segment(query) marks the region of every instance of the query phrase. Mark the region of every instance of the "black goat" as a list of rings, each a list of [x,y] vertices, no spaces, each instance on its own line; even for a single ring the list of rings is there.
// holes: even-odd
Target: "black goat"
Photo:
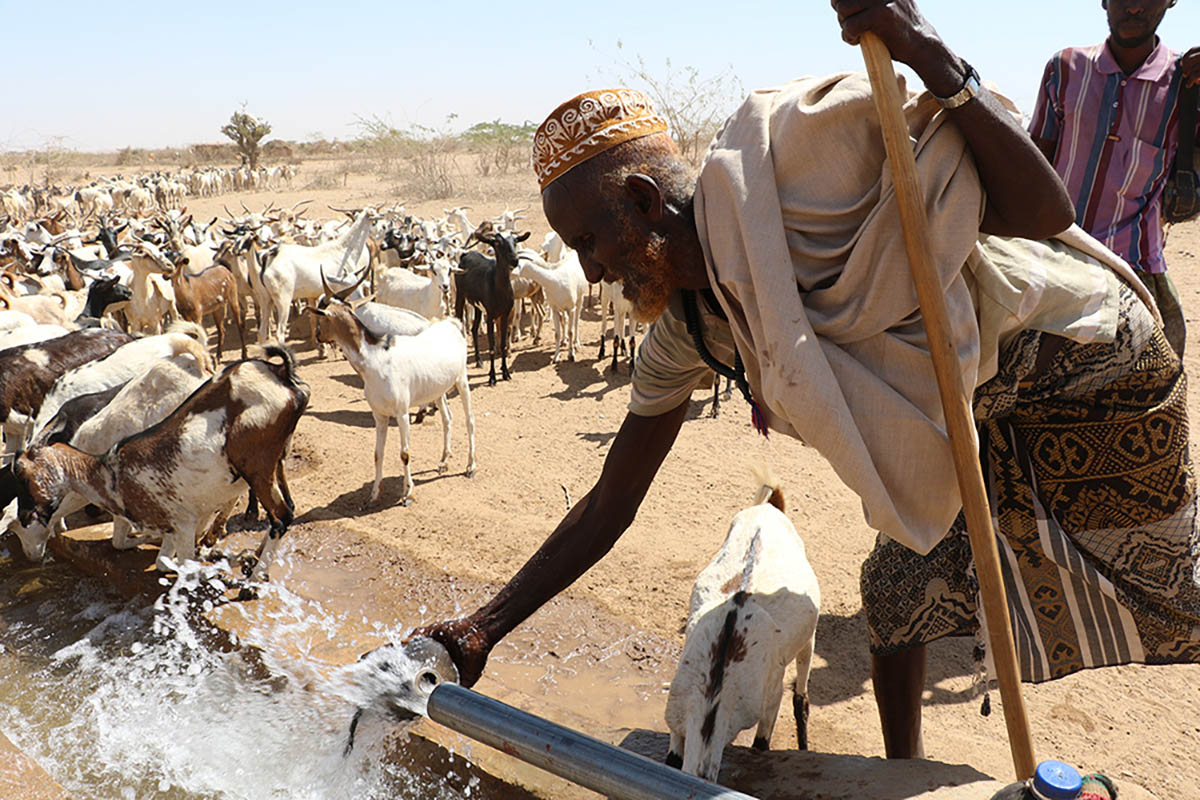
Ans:
[[[514,295],[511,283],[511,271],[517,264],[516,245],[529,237],[530,231],[515,236],[510,232],[486,233],[480,238],[494,249],[494,259],[473,251],[463,252],[459,262],[459,271],[455,273],[456,299],[456,317],[465,322],[464,313],[467,303],[475,307],[472,332],[477,368],[482,365],[477,337],[482,312],[486,311],[490,361],[489,386],[496,385],[495,359],[496,355],[495,326],[499,325],[501,368],[502,379],[507,380],[511,378],[507,365],[509,325],[514,303]]]
[[[412,235],[392,227],[387,230],[380,250],[394,249],[403,266],[417,254],[417,243]]]
[[[110,260],[127,260],[132,256],[128,250],[118,247],[117,236],[127,228],[130,223],[126,222],[114,229],[105,218],[101,218],[96,237],[86,242],[86,244],[100,243],[105,249]]]
[[[132,296],[131,289],[121,284],[118,276],[95,278],[88,289],[87,298],[84,307],[79,315],[74,321],[78,327],[100,327],[101,319],[108,306],[128,303]]]

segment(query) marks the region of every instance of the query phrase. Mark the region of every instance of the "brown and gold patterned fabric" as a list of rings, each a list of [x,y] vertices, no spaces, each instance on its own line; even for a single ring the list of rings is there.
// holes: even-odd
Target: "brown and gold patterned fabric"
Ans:
[[[980,446],[1023,680],[1037,683],[1088,668],[1133,662],[1168,663],[1200,661],[1200,530],[1197,526],[1195,481],[1189,454],[1185,374],[1161,329],[1128,288],[1122,288],[1119,332],[1114,343],[1084,344],[1061,339],[1050,363],[1037,364],[1044,334],[1024,331],[1003,349],[999,373],[975,392],[975,413],[980,431]],[[962,515],[945,539],[924,557],[882,536],[861,570],[862,595],[874,653],[885,654],[945,637],[977,632],[977,586]]]

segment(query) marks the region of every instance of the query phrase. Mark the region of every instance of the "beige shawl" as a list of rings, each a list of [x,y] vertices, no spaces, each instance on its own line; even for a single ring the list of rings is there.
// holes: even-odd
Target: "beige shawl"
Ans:
[[[697,227],[719,301],[727,313],[754,392],[772,428],[799,437],[818,450],[862,500],[867,523],[918,552],[927,552],[945,535],[961,505],[927,341],[907,263],[895,194],[865,73],[798,80],[779,88],[754,92],[726,124],[709,153],[696,192]],[[905,108],[927,204],[934,258],[945,292],[953,340],[957,345],[966,393],[980,381],[980,362],[994,365],[998,331],[985,332],[982,355],[974,271],[962,268],[979,250],[979,230],[985,199],[970,151],[958,131],[927,94],[910,98]],[[1074,231],[1071,244],[1132,279],[1128,266]]]

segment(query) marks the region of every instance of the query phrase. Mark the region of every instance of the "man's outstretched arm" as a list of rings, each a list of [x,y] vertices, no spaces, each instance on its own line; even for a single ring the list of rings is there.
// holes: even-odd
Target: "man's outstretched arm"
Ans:
[[[428,635],[445,645],[459,670],[462,685],[470,687],[482,674],[489,652],[504,636],[587,571],[609,551],[631,523],[658,470],[677,437],[690,401],[686,401],[662,415],[645,417],[628,413],[614,440],[597,483],[568,513],[541,547],[493,599],[468,617],[432,624],[414,633]]]
[[[970,145],[988,202],[980,228],[985,233],[1040,239],[1058,234],[1072,224],[1076,212],[1058,174],[1010,113],[991,95],[984,91],[968,103],[947,111]],[[914,0],[831,0],[842,27],[844,40],[855,45],[866,31],[875,33],[888,47],[894,59],[910,66],[935,96],[950,97],[963,87],[966,75],[966,62],[951,51],[920,13]]]

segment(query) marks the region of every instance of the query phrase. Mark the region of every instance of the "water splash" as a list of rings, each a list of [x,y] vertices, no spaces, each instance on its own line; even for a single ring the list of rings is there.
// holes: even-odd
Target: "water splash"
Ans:
[[[192,564],[153,605],[123,601],[57,567],[19,573],[14,579],[28,590],[0,613],[0,662],[9,678],[0,683],[0,728],[70,792],[91,798],[286,798],[290,800],[403,797],[439,800],[470,796],[475,786],[422,785],[386,758],[395,723],[362,725],[353,753],[343,757],[349,719],[365,698],[350,669],[332,669],[312,658],[314,644],[333,639],[348,620],[273,583],[263,587],[267,597],[262,603],[234,604],[221,611],[236,615],[241,641],[206,623],[203,613],[221,602],[221,569]]]

